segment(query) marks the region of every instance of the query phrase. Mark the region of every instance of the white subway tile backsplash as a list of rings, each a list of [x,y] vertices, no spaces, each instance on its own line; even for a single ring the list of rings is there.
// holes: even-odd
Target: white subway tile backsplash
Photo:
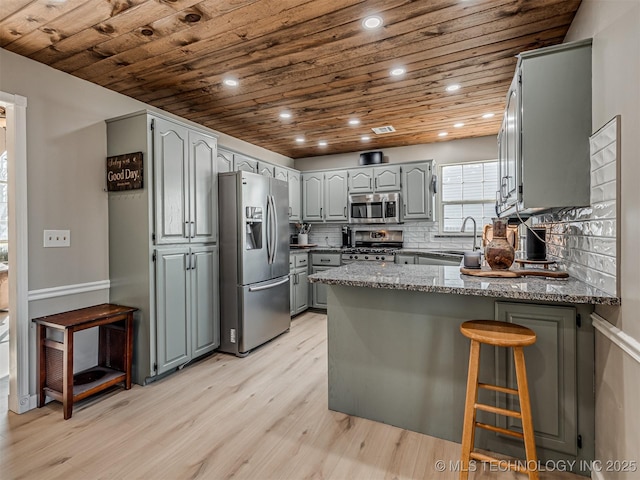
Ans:
[[[554,259],[573,276],[607,292],[615,295],[617,291],[616,279],[617,253],[617,223],[616,219],[617,205],[617,147],[616,143],[617,133],[617,122],[615,119],[590,138],[591,154],[591,206],[566,209],[533,217],[531,224],[538,226],[546,226],[548,230],[548,239],[547,251],[549,259]]]

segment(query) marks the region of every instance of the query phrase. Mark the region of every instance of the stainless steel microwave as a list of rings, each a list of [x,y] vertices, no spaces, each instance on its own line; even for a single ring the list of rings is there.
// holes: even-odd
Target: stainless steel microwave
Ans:
[[[400,193],[384,193],[382,194],[363,194],[349,195],[349,223],[360,224],[375,224],[400,223]]]

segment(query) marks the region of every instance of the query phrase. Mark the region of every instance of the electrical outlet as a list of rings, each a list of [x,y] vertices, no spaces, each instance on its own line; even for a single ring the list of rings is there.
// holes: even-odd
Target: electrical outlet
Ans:
[[[70,247],[70,230],[44,230],[44,248],[55,247]]]

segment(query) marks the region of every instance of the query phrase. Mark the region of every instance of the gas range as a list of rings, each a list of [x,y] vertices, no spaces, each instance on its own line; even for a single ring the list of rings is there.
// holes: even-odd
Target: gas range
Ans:
[[[395,253],[403,244],[403,232],[399,230],[386,230],[370,231],[353,231],[354,246],[342,249],[342,264],[358,261],[395,262]]]
[[[376,248],[357,247],[353,248],[342,249],[342,264],[350,263],[354,261],[366,261],[389,262],[395,262],[395,252],[399,248]]]

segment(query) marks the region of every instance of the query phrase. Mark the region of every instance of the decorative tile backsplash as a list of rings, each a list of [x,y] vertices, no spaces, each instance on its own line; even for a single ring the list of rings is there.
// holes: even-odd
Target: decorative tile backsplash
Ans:
[[[617,221],[616,217],[617,205],[617,178],[618,124],[616,117],[590,138],[591,168],[591,207],[565,209],[532,218],[532,225],[547,227],[547,252],[549,259],[556,260],[573,276],[612,295],[617,295]]]

